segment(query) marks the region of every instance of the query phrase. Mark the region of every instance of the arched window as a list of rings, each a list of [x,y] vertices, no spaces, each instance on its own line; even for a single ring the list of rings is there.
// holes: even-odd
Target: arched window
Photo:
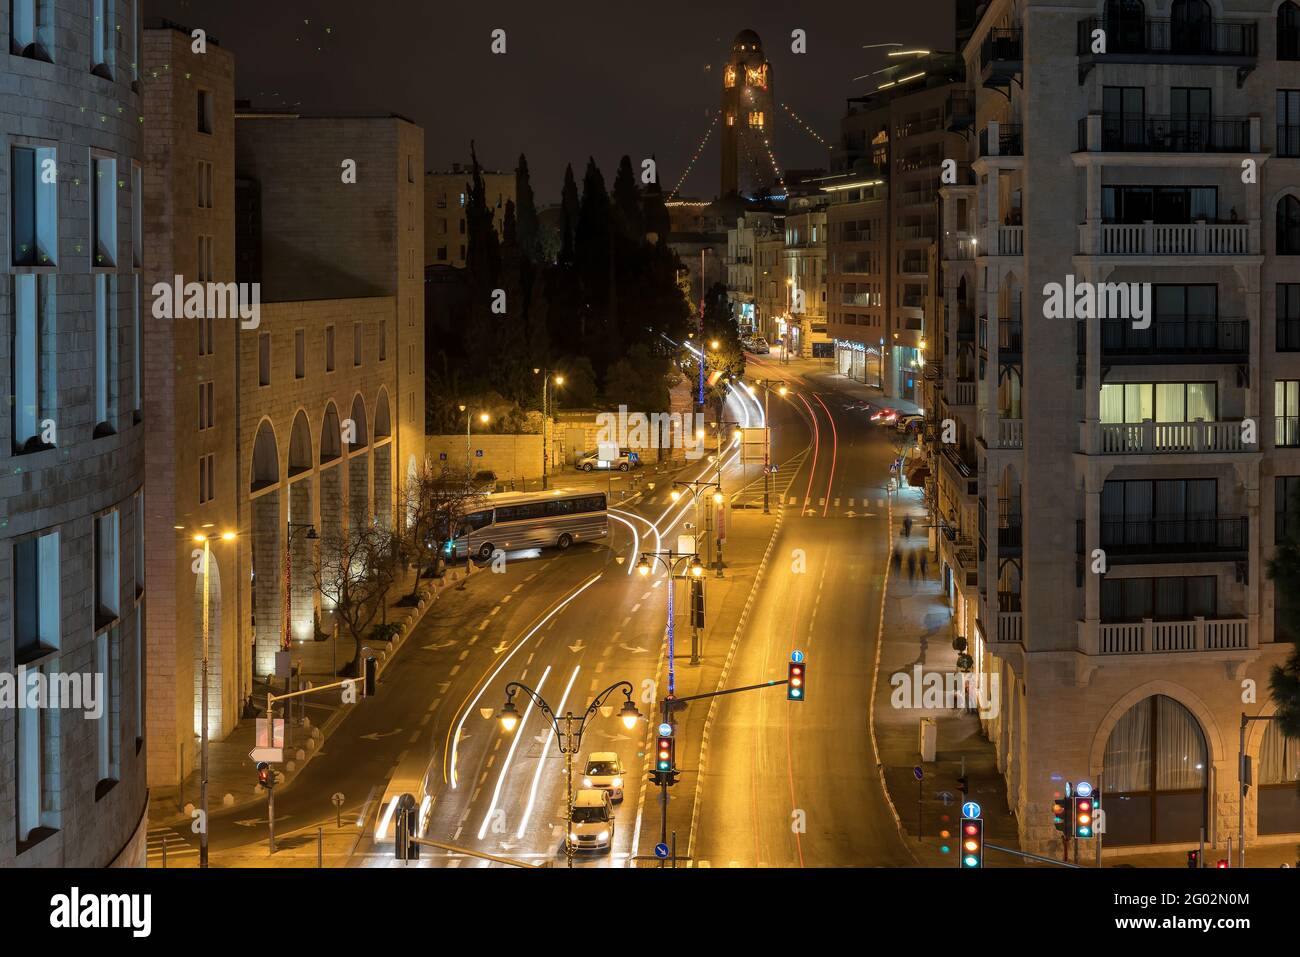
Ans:
[[[1258,762],[1258,833],[1292,833],[1296,828],[1296,822],[1300,820],[1300,748],[1300,739],[1286,737],[1276,721],[1268,721],[1265,726]]]
[[[1283,197],[1278,203],[1276,217],[1276,254],[1281,255],[1300,255],[1300,199],[1293,195]]]
[[[1288,0],[1279,7],[1277,15],[1277,59],[1282,60],[1300,60],[1300,6]]]
[[[1174,0],[1171,10],[1171,30],[1170,47],[1173,52],[1188,53],[1208,51],[1213,48],[1212,23],[1212,10],[1207,0]]]
[[[1162,694],[1143,699],[1128,710],[1111,731],[1104,754],[1102,806],[1106,816],[1106,843],[1112,846],[1196,842],[1206,822],[1208,755],[1204,735],[1195,717],[1179,702]]]
[[[1138,52],[1147,49],[1145,8],[1142,0],[1107,0],[1106,6],[1105,25],[1109,52]]]

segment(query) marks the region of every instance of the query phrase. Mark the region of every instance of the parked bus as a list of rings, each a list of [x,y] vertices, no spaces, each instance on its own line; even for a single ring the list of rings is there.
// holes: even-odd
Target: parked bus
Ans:
[[[483,497],[483,507],[465,516],[455,537],[446,546],[447,554],[460,558],[473,554],[483,560],[489,559],[495,550],[553,546],[563,551],[575,543],[605,539],[609,536],[606,494],[602,492],[566,490],[561,489],[543,492],[491,494]]]

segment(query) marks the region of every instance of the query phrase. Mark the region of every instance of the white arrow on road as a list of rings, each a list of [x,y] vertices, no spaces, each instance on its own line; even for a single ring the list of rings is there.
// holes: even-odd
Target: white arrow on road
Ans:
[[[267,819],[248,819],[232,822],[238,826],[249,827],[263,826],[267,824]],[[276,819],[277,823],[283,821],[288,820],[293,815],[283,815]]]
[[[600,731],[599,734],[611,741],[615,742],[628,741],[633,740],[632,738],[626,735]]]
[[[455,645],[457,641],[450,639],[439,642],[433,643],[429,645],[422,646],[422,650],[426,650],[435,651],[444,649]]]
[[[508,648],[508,644],[503,639],[498,645],[494,646],[492,650],[496,654],[501,654]]]
[[[376,732],[360,736],[364,739],[374,741],[401,733],[402,729],[400,728],[389,732],[382,733]]]
[[[634,654],[639,654],[647,652],[649,649],[638,646],[634,647],[627,645],[620,645],[622,649]]]
[[[586,647],[580,638],[577,643],[573,645],[568,646],[571,651],[576,654],[583,650]]]

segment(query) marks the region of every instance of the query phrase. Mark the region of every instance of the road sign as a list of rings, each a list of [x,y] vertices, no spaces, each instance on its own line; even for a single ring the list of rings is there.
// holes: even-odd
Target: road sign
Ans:
[[[749,427],[741,429],[742,435],[741,455],[743,464],[762,463],[769,458],[767,453],[768,430],[763,427]]]
[[[447,460],[447,452],[439,452],[439,458],[442,462]]]
[[[657,733],[662,736],[669,736],[673,734],[673,726],[665,722],[658,725]]]
[[[914,766],[913,771],[915,779],[919,782],[923,780],[924,776],[923,769],[919,766]]]
[[[483,457],[484,453],[482,449],[475,449],[475,457],[479,457],[479,458]]]
[[[657,858],[662,859],[667,859],[669,855],[669,846],[665,843],[659,843],[655,845],[654,852]]]
[[[249,756],[252,761],[256,763],[266,762],[267,763],[279,763],[283,762],[283,747],[256,747],[249,752]]]
[[[344,802],[345,798],[344,794],[341,792],[335,792],[331,797],[331,801],[336,808],[341,807]]]
[[[804,662],[804,653],[798,649],[791,652],[791,661],[798,663]]]
[[[1090,783],[1085,781],[1080,781],[1075,788],[1075,794],[1080,797],[1089,797],[1093,794],[1093,789]]]
[[[962,816],[968,818],[977,818],[981,817],[981,806],[977,803],[972,801],[968,801],[962,804]]]

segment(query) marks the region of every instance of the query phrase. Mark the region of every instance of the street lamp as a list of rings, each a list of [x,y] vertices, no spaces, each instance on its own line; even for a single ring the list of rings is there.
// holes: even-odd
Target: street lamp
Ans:
[[[469,486],[472,474],[470,467],[471,433],[471,428],[473,416],[467,413],[466,438],[466,475],[467,487]],[[486,425],[490,420],[490,415],[486,412],[481,412],[479,415],[480,422]],[[458,407],[461,412],[467,412],[467,406],[461,403]]]
[[[201,725],[200,740],[201,762],[200,801],[202,828],[200,835],[200,868],[208,868],[208,819],[209,717],[208,709],[210,601],[210,536],[199,531],[192,536],[193,542],[203,544],[202,650],[201,665]],[[237,536],[232,530],[220,534],[220,539],[227,542],[234,541]]]
[[[686,554],[670,549],[669,550],[642,552],[636,567],[639,575],[644,578],[649,576],[652,566],[652,561],[663,563],[668,573],[667,606],[667,624],[666,633],[667,643],[668,697],[675,695],[675,614],[674,581],[678,567],[689,562],[688,566],[690,576],[697,579],[702,577],[704,568],[696,555]],[[698,646],[694,646],[692,654],[692,663],[698,663]]]
[[[506,701],[496,716],[505,733],[512,733],[523,719],[514,701],[517,692],[523,690],[533,704],[551,723],[560,752],[564,756],[567,791],[565,833],[565,850],[567,867],[572,867],[574,854],[572,824],[573,792],[572,763],[573,755],[579,752],[587,721],[599,713],[605,718],[613,714],[613,706],[603,703],[613,692],[621,690],[626,699],[618,714],[626,730],[632,730],[642,716],[630,697],[635,687],[625,680],[611,685],[595,696],[581,716],[568,712],[558,717],[547,702],[534,690],[521,682],[513,681],[506,685]]]
[[[713,489],[712,500],[715,505],[720,505],[725,499],[720,482],[692,481],[674,481],[670,497],[674,503],[680,499],[682,492],[678,489],[684,489],[692,495],[695,507],[697,528],[701,492],[706,489]],[[708,565],[714,568],[713,549],[714,540],[712,535],[713,519],[711,511],[705,510],[705,533]],[[721,541],[718,541],[717,577],[723,577],[721,558]]]
[[[547,428],[549,420],[548,411],[548,386],[552,379],[557,387],[563,387],[565,380],[563,375],[549,372],[543,374],[543,370],[535,367],[533,371],[537,375],[542,375],[542,490],[549,489],[548,462],[548,441]]]
[[[764,388],[764,428],[765,432],[764,455],[764,514],[770,514],[769,500],[770,496],[770,425],[768,415],[768,402],[771,389],[771,382],[759,378],[756,383]],[[789,391],[785,384],[781,383],[777,389],[778,395],[784,398]]]

